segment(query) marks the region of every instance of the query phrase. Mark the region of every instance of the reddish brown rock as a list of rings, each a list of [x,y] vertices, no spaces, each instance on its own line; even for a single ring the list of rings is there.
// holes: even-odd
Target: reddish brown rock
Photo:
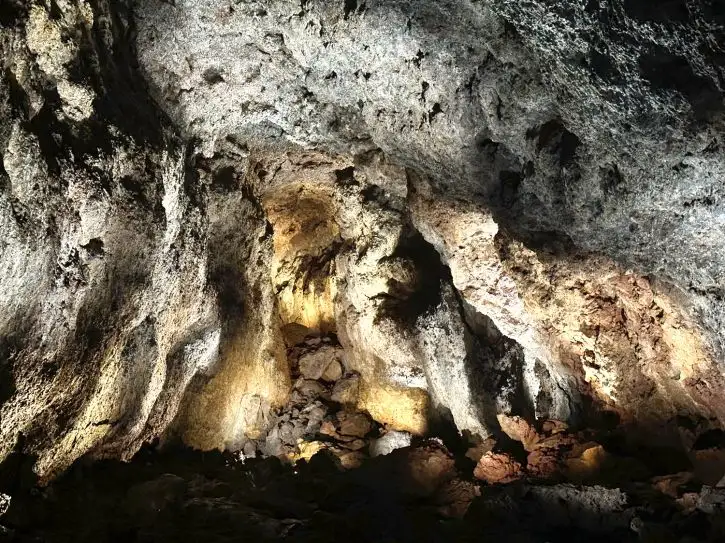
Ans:
[[[546,479],[554,478],[560,475],[561,471],[561,462],[558,454],[555,449],[538,449],[528,454],[527,461],[527,471],[532,477]]]
[[[677,499],[676,502],[681,509],[686,513],[691,513],[695,511],[697,507],[699,500],[699,494],[694,492],[688,492],[683,494],[681,498]]]
[[[436,500],[439,505],[438,512],[445,517],[456,518],[463,518],[468,510],[471,503],[480,493],[479,486],[468,481],[463,481],[459,479],[453,479],[443,484],[437,493]]]
[[[652,478],[653,487],[660,492],[673,498],[678,498],[681,493],[681,489],[693,479],[692,473],[686,472],[682,472],[680,473]]]
[[[337,432],[343,436],[352,436],[360,438],[364,437],[372,430],[373,426],[371,419],[363,413],[357,412],[348,412],[342,411],[337,414],[338,423]]]
[[[478,479],[486,482],[490,484],[498,484],[509,483],[520,479],[525,475],[521,464],[506,453],[498,453],[488,452],[481,457],[474,471],[474,476]]]
[[[327,420],[322,423],[320,428],[319,433],[325,435],[332,437],[339,437],[336,430],[334,423],[331,421]]]
[[[609,462],[609,455],[601,445],[592,442],[584,444],[574,450],[571,457],[565,459],[565,472],[568,479],[576,481],[585,481],[593,479]]]
[[[409,490],[416,495],[429,496],[433,494],[445,484],[456,476],[455,461],[452,456],[442,445],[433,442],[428,445],[408,450],[405,456],[409,478]]]
[[[533,450],[541,439],[541,437],[532,425],[524,419],[518,416],[511,416],[503,414],[498,414],[497,418],[502,431],[513,440],[521,442],[525,450],[529,452]]]
[[[577,444],[577,437],[563,432],[561,433],[556,433],[548,437],[544,437],[533,446],[533,450],[546,449],[567,449],[573,447]]]
[[[558,434],[564,432],[568,431],[568,426],[565,422],[554,420],[548,420],[543,423],[542,428],[543,433],[550,435]]]

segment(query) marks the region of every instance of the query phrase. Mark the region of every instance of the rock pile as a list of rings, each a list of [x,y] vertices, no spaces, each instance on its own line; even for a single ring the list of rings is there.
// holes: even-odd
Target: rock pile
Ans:
[[[411,435],[404,432],[390,431],[356,408],[359,393],[360,379],[358,373],[347,371],[344,351],[333,335],[321,337],[308,337],[288,350],[291,373],[296,379],[288,401],[283,407],[277,410],[266,434],[260,439],[247,441],[242,448],[242,457],[272,456],[294,463],[303,459],[308,460],[323,449],[331,452],[343,468],[359,467],[364,459],[386,453],[411,444]]]
[[[518,416],[498,415],[502,435],[498,440],[490,439],[477,447],[470,449],[467,456],[477,462],[474,472],[475,477],[490,484],[504,484],[518,481],[587,484],[624,485],[637,481],[646,483],[662,493],[679,500],[686,506],[688,491],[703,485],[722,486],[725,473],[725,454],[719,444],[719,430],[707,430],[708,421],[701,421],[699,428],[683,421],[680,429],[681,447],[653,445],[649,447],[627,441],[627,430],[621,427],[608,431],[601,429],[571,430],[561,421],[548,421],[535,425]]]
[[[219,451],[204,453],[187,449],[145,450],[129,463],[113,461],[76,463],[68,473],[44,489],[31,484],[17,486],[8,512],[0,517],[0,541],[25,542],[106,542],[123,541],[156,542],[186,541],[231,542],[242,538],[262,542],[283,540],[304,543],[335,541],[436,543],[440,541],[515,541],[519,542],[618,541],[630,543],[698,542],[715,543],[725,538],[725,488],[693,487],[682,501],[673,499],[647,485],[625,484],[619,487],[598,485],[540,484],[532,481],[503,485],[480,485],[465,478],[454,456],[436,440],[428,440],[369,461],[356,470],[340,470],[329,450],[291,467],[274,458],[259,458],[241,462]]]

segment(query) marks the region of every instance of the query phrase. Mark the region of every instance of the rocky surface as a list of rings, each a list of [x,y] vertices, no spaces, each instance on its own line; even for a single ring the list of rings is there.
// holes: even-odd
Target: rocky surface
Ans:
[[[109,453],[117,457],[134,452],[130,443],[154,426],[161,428],[169,421],[167,409],[153,409],[163,383],[182,388],[198,370],[211,362],[219,339],[205,288],[196,278],[203,272],[180,247],[193,245],[194,213],[182,181],[185,151],[145,92],[128,39],[129,7],[121,3],[54,3],[52,7],[14,1],[3,8],[2,41],[2,77],[0,84],[1,219],[3,236],[1,253],[0,380],[0,456],[6,457],[21,432],[26,436],[27,449],[42,451],[37,469],[50,474],[109,438]],[[158,424],[147,424],[153,410]]]
[[[660,14],[638,2],[590,3],[559,8],[536,2],[524,8],[511,2],[346,3],[276,1],[263,3],[189,0],[174,3],[149,2],[137,10],[139,62],[154,95],[185,136],[204,142],[203,154],[216,157],[232,139],[253,155],[288,146],[362,157],[381,150],[390,162],[406,168],[404,183],[395,183],[395,171],[369,181],[377,188],[364,197],[409,209],[411,224],[438,251],[468,312],[466,325],[486,319],[522,347],[523,359],[509,361],[504,373],[520,373],[510,393],[470,413],[471,399],[444,390],[456,365],[447,359],[446,370],[428,368],[427,381],[434,402],[448,406],[460,428],[486,433],[492,415],[481,412],[505,409],[517,388],[538,415],[575,420],[582,417],[582,392],[632,420],[671,417],[682,411],[722,418],[722,409],[707,390],[722,388],[721,307],[722,260],[718,182],[724,166],[717,152],[722,125],[722,24],[715,5],[675,3]],[[338,171],[357,177],[370,162],[359,158]],[[389,237],[386,219],[376,212],[372,222]],[[441,337],[423,343],[438,350],[433,360],[440,360]],[[351,296],[339,291],[336,304]],[[371,344],[391,344],[382,337]],[[408,280],[408,271],[393,271]],[[380,270],[380,259],[368,263]]]
[[[313,487],[360,463],[360,474],[339,475],[342,487],[382,465],[418,481],[404,499],[386,482],[360,492],[362,502],[393,492],[391,501],[425,538],[448,533],[429,518],[430,508],[408,508],[408,494],[459,517],[473,497],[472,474],[491,484],[513,484],[483,495],[472,530],[521,534],[521,541],[567,532],[656,541],[684,534],[703,519],[702,538],[717,537],[721,492],[713,489],[725,474],[723,344],[723,106],[725,5],[719,0],[650,2],[623,0],[560,3],[451,0],[429,2],[241,0],[7,0],[0,13],[0,461],[9,478],[10,516],[32,501],[27,517],[12,517],[20,538],[33,537],[27,523],[49,514],[50,532],[63,530],[62,488],[23,495],[34,470],[45,484],[79,460],[130,459],[148,442],[230,451],[234,457],[276,456],[290,462],[326,456],[338,468],[311,477]],[[323,520],[359,514],[334,504],[316,509],[301,497],[293,515],[268,515],[249,501],[250,485],[217,491],[187,474],[180,474],[137,477],[126,512],[142,540],[171,537],[154,511],[188,512],[188,528],[217,513],[222,525],[248,528],[262,539],[297,533],[314,541]],[[659,500],[623,487],[628,479],[645,482],[669,500],[658,518],[644,517],[630,499]],[[462,458],[431,444],[405,449],[422,436],[441,434],[478,464],[460,472]],[[280,487],[294,486],[294,467],[284,467]],[[543,518],[543,527],[520,527],[517,518]],[[496,527],[480,527],[480,518],[492,518]]]
[[[656,492],[651,485],[629,481],[624,487],[576,486],[569,484],[533,485],[529,483],[483,486],[470,481],[457,467],[454,458],[441,444],[431,440],[372,460],[356,470],[339,470],[332,457],[322,453],[288,468],[271,458],[239,462],[229,455],[173,449],[161,454],[144,449],[130,464],[107,461],[78,464],[48,488],[36,488],[31,481],[14,488],[14,497],[6,514],[0,513],[0,538],[4,541],[171,541],[194,539],[230,541],[245,537],[260,541],[388,541],[479,541],[483,538],[521,542],[563,542],[575,540],[661,543],[666,541],[715,542],[725,537],[725,491],[708,486],[687,488],[669,496]]]
[[[641,1],[585,2],[555,7],[546,2],[468,1],[339,3],[283,0],[262,3],[188,0],[173,3],[147,2],[138,11],[140,63],[157,97],[184,132],[204,140],[213,154],[215,142],[230,135],[252,145],[277,145],[282,141],[349,154],[379,147],[399,163],[434,177],[441,200],[466,199],[494,210],[497,220],[521,234],[541,232],[558,239],[571,239],[580,249],[602,252],[670,283],[686,294],[712,334],[720,331],[722,270],[719,178],[724,174],[719,150],[722,126],[723,26],[721,2],[671,1],[661,10]]]

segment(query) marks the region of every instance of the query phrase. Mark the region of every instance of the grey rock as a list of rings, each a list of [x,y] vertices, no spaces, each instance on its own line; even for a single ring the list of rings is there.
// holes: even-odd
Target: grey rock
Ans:
[[[295,390],[299,392],[303,397],[310,399],[314,399],[320,396],[324,396],[327,394],[327,390],[325,386],[315,380],[301,378],[295,385]]]
[[[475,504],[471,514],[486,516],[511,525],[526,525],[530,523],[543,533],[557,527],[570,526],[598,533],[614,533],[628,529],[637,512],[637,508],[629,507],[627,494],[619,489],[610,489],[598,486],[582,487],[578,488],[571,485],[533,486],[524,485],[520,487],[511,487],[500,490],[492,489],[483,493],[481,500]]]
[[[257,448],[254,442],[251,441],[247,441],[242,448],[242,452],[245,458],[255,458],[257,454]]]
[[[265,456],[282,456],[285,451],[285,443],[281,437],[279,428],[273,427],[267,434],[261,447],[262,451]]]
[[[331,396],[331,400],[343,404],[356,404],[358,400],[359,388],[359,381],[360,379],[358,375],[352,374],[341,379],[336,382],[332,390]]]
[[[370,456],[373,457],[389,454],[395,450],[406,447],[411,446],[412,437],[410,433],[397,431],[389,431],[379,438],[371,440],[369,448]]]
[[[701,491],[697,501],[697,508],[707,514],[722,514],[725,509],[725,489],[719,488],[715,488],[704,486]]]
[[[335,380],[334,377],[341,374],[341,366],[339,360],[341,353],[341,349],[329,346],[324,346],[320,348],[304,355],[299,360],[299,369],[302,376],[307,379],[314,380],[323,378],[327,381]]]
[[[305,433],[309,435],[313,435],[318,432],[322,423],[328,412],[326,407],[320,405],[316,405],[306,413],[308,418]]]
[[[287,422],[289,423],[285,423],[279,427],[279,436],[280,440],[287,444],[295,445],[297,436],[296,437],[295,426],[297,425]]]

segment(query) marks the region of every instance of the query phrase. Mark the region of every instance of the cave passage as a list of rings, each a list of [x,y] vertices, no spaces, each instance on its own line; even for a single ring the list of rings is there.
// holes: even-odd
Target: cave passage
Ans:
[[[525,347],[501,332],[492,319],[478,312],[456,287],[452,267],[415,226],[415,218],[380,185],[369,185],[370,169],[344,165],[346,159],[315,153],[257,156],[246,174],[225,156],[200,164],[196,176],[210,176],[220,196],[241,189],[249,209],[242,217],[260,227],[245,231],[237,215],[222,208],[217,212],[223,239],[236,235],[231,244],[223,243],[210,272],[220,286],[219,300],[227,319],[219,340],[220,359],[208,378],[192,380],[163,438],[144,445],[124,463],[88,453],[49,485],[32,472],[38,457],[27,452],[23,437],[2,465],[2,535],[12,541],[117,541],[169,541],[192,538],[227,541],[243,535],[257,540],[330,541],[431,541],[518,537],[522,541],[561,541],[584,537],[597,541],[641,541],[644,534],[690,535],[694,530],[715,542],[722,530],[718,508],[724,459],[721,432],[711,420],[686,415],[662,421],[638,419],[591,393],[568,421],[553,417],[556,375],[538,359],[530,368]],[[249,274],[249,255],[256,251],[258,268]],[[650,504],[652,491],[660,497],[654,512]],[[246,258],[233,267],[240,245]],[[379,231],[382,214],[387,230]]]
[[[725,5],[722,0],[591,0],[576,2],[485,0],[1,0],[0,15],[0,543],[222,541],[438,542],[443,541],[718,543],[725,541],[725,365]]]

